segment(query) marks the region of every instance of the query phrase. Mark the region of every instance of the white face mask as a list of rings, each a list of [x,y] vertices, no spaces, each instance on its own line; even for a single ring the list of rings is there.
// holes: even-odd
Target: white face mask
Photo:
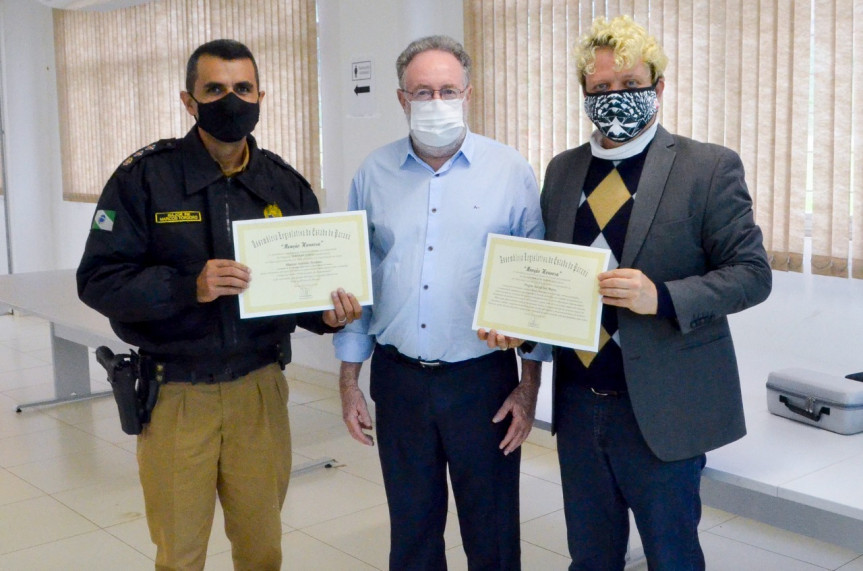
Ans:
[[[410,122],[411,133],[416,140],[424,145],[437,148],[444,147],[453,143],[464,133],[465,125],[463,111],[463,99],[447,100],[433,99],[429,101],[411,101]]]

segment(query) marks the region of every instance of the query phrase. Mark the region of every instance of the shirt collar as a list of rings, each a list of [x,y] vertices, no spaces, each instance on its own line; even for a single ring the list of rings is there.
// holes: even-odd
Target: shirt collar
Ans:
[[[655,136],[659,123],[658,121],[654,121],[652,125],[635,138],[620,146],[613,148],[607,149],[601,146],[602,134],[596,129],[589,138],[592,155],[596,158],[615,161],[622,160],[638,155],[648,146]]]
[[[226,176],[221,170],[218,162],[214,160],[204,146],[197,131],[197,126],[193,126],[182,141],[183,151],[183,166],[186,194],[193,194],[202,190]],[[258,161],[262,160],[254,137],[250,135],[246,138],[246,153],[241,173],[233,173],[235,180],[270,203],[274,200],[268,191],[266,181],[261,179],[264,175],[256,165]]]
[[[225,177],[229,177],[237,174],[245,170],[249,163],[249,159],[250,155],[248,141],[246,141],[246,145],[244,146],[243,155],[241,163],[237,168],[231,169],[227,171],[222,171]]]
[[[446,172],[459,158],[463,158],[469,167],[475,154],[475,136],[467,127],[466,131],[464,140],[460,148],[441,168],[438,172]],[[401,146],[399,153],[402,157],[400,167],[404,167],[410,159],[426,168],[430,169],[429,165],[416,154],[410,142],[410,135],[401,141]]]
[[[182,141],[183,157],[183,165],[186,193],[191,194],[197,192],[211,184],[223,176],[218,164],[210,155],[204,146],[197,131],[197,126],[193,126]]]

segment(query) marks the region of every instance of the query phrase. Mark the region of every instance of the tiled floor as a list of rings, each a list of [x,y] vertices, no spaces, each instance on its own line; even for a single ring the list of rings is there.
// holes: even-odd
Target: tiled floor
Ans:
[[[34,317],[5,315],[0,316],[0,570],[126,571],[152,569],[154,553],[143,515],[143,500],[137,480],[134,438],[121,433],[113,399],[105,398],[15,413],[15,404],[53,397],[48,324]],[[335,382],[331,375],[293,366],[288,370],[291,392],[291,413],[295,466],[321,458],[335,458],[337,466],[312,470],[293,477],[283,512],[285,569],[325,571],[386,569],[388,545],[388,516],[376,450],[354,443],[343,428]],[[860,554],[706,507],[700,532],[709,570],[777,571],[833,569],[863,571],[863,558]],[[566,569],[567,563],[559,472],[553,444],[547,434],[536,431],[531,443],[525,444],[522,465],[521,501],[523,569],[528,570]],[[217,518],[209,549],[208,570],[231,570],[229,545]],[[446,539],[450,569],[467,569],[452,503]],[[644,561],[634,561],[630,569],[647,569]],[[101,385],[99,370],[93,366],[94,385]]]

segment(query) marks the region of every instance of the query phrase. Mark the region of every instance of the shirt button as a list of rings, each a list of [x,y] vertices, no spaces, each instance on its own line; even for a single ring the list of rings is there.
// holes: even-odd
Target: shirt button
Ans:
[[[421,324],[421,328],[425,329],[426,328],[426,324]]]
[[[436,213],[437,211],[437,209],[436,208],[432,208],[431,211],[432,213]]]
[[[433,251],[433,246],[429,246],[428,249],[428,251]]]
[[[428,285],[424,285],[423,288],[425,290],[427,290],[429,286]]]

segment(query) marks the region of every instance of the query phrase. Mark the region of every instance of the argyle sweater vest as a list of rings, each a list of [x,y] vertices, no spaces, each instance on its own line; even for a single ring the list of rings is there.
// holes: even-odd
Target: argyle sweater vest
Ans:
[[[604,248],[611,251],[609,269],[617,268],[623,251],[624,241],[646,155],[650,145],[637,155],[618,161],[612,161],[593,157],[590,163],[577,213],[573,235],[573,244]],[[598,353],[561,348],[558,354],[558,378],[565,382],[570,382],[600,390],[626,390],[626,385],[618,331],[617,308],[605,305],[603,309]]]

